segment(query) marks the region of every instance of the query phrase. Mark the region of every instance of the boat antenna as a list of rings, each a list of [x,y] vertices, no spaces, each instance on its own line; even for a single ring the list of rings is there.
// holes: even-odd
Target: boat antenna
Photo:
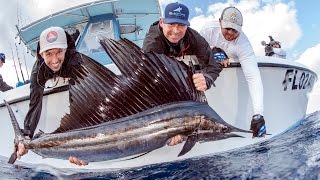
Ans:
[[[20,82],[20,80],[18,74],[18,73],[15,62],[13,51],[11,44],[10,43],[10,47],[12,54],[12,58],[14,65],[13,65],[15,69],[17,77],[18,82]]]
[[[17,56],[17,58],[19,66],[21,73],[22,78],[24,83],[26,82],[24,76],[21,65],[22,63],[21,64],[20,59],[18,49],[16,42],[15,44]]]

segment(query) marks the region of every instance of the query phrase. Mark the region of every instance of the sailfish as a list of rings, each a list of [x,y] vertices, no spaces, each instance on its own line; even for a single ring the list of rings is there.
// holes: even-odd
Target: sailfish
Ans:
[[[117,75],[109,69],[87,56],[81,55],[83,61],[82,68],[74,72],[77,78],[70,82],[70,113],[65,115],[61,120],[60,126],[54,131],[50,133],[39,132],[31,141],[25,141],[10,105],[6,102],[15,132],[15,148],[20,141],[29,149],[44,158],[50,158],[67,159],[71,156],[75,156],[80,159],[89,162],[103,161],[124,158],[147,153],[166,145],[169,139],[179,134],[187,137],[181,152],[176,156],[181,156],[189,152],[197,142],[212,141],[235,137],[242,137],[232,132],[250,132],[235,127],[225,122],[207,103],[203,92],[197,91],[193,83],[192,78],[194,71],[192,64],[189,66],[173,58],[160,54],[144,52],[141,48],[126,39],[115,40],[109,39],[104,39],[99,42],[122,74]],[[14,163],[16,159],[16,151],[10,156],[9,163]]]

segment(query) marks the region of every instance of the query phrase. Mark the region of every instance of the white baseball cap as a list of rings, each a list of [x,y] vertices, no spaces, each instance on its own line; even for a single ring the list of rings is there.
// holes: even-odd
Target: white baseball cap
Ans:
[[[241,31],[243,23],[243,18],[241,13],[237,8],[233,7],[228,7],[224,9],[221,15],[221,19],[220,17],[222,28],[231,28],[237,30],[239,32]]]
[[[41,32],[39,44],[40,42],[40,49],[39,53],[41,53],[47,50],[55,48],[60,48],[64,49],[68,48],[66,35],[64,29],[60,27],[52,27],[45,29],[42,33]]]

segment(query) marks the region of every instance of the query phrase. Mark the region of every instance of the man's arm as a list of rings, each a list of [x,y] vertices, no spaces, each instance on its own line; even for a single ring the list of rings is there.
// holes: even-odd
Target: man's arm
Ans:
[[[249,88],[249,91],[252,102],[253,108],[253,115],[258,114],[263,115],[264,106],[263,103],[263,86],[259,69],[257,64],[257,60],[252,48],[250,44],[248,44],[240,47],[238,47],[238,57],[246,80]]]
[[[37,60],[33,67],[30,80],[30,98],[29,109],[24,121],[24,127],[23,132],[24,136],[25,136],[31,139],[33,136],[38,123],[40,118],[42,107],[42,101],[43,93],[44,89],[37,83],[41,83],[41,81],[38,77],[39,70],[40,66],[39,60]],[[19,142],[18,146],[17,155],[18,159],[19,159],[24,155],[28,153],[28,151],[22,142]]]
[[[39,71],[37,66],[38,62],[37,61],[35,65],[33,68],[31,76],[30,89],[30,98],[29,109],[24,121],[24,135],[28,136],[31,138],[33,137],[34,133],[39,121],[42,109],[42,100],[43,96],[44,88],[39,85],[39,83],[43,83],[43,85],[45,84],[44,79],[39,77],[38,76]]]
[[[250,130],[252,130],[253,134],[253,138],[256,137],[264,137],[266,133],[266,128],[265,121],[263,115],[264,108],[263,99],[263,86],[259,69],[257,64],[257,60],[255,55],[254,54],[252,47],[249,41],[245,42],[241,46],[237,47],[236,47],[238,51],[238,57],[241,64],[242,69],[249,88],[249,92],[251,97],[253,108],[253,116],[251,121]]]
[[[5,80],[4,82],[2,77],[0,74],[0,91],[4,92],[9,90],[12,89],[14,88],[6,84]]]
[[[147,52],[151,52],[152,51],[159,54],[164,54],[164,50],[161,44],[161,40],[156,38],[159,38],[155,36],[154,32],[149,32],[152,31],[156,31],[150,29],[148,33],[146,35],[144,39],[143,45],[142,49]]]
[[[208,86],[208,90],[212,84],[213,85],[214,82],[217,78],[222,70],[222,66],[216,62],[213,58],[211,54],[211,49],[207,41],[201,36],[197,42],[196,55],[201,66],[204,75],[206,79],[206,81],[212,81],[206,86]]]

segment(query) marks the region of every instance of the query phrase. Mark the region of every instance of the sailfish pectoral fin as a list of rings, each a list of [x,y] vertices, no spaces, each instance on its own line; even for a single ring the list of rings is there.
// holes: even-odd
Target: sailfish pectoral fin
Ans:
[[[215,141],[229,138],[233,137],[237,137],[244,138],[243,136],[237,134],[231,133],[219,133],[206,130],[198,130],[197,133],[194,133],[188,136],[186,142],[183,147],[181,151],[178,156],[178,157],[183,155],[189,152],[194,146],[196,142],[202,142]]]
[[[181,151],[178,155],[178,157],[179,157],[187,153],[193,148],[195,144],[198,140],[198,138],[197,134],[193,134],[189,136],[188,136],[186,141]]]

